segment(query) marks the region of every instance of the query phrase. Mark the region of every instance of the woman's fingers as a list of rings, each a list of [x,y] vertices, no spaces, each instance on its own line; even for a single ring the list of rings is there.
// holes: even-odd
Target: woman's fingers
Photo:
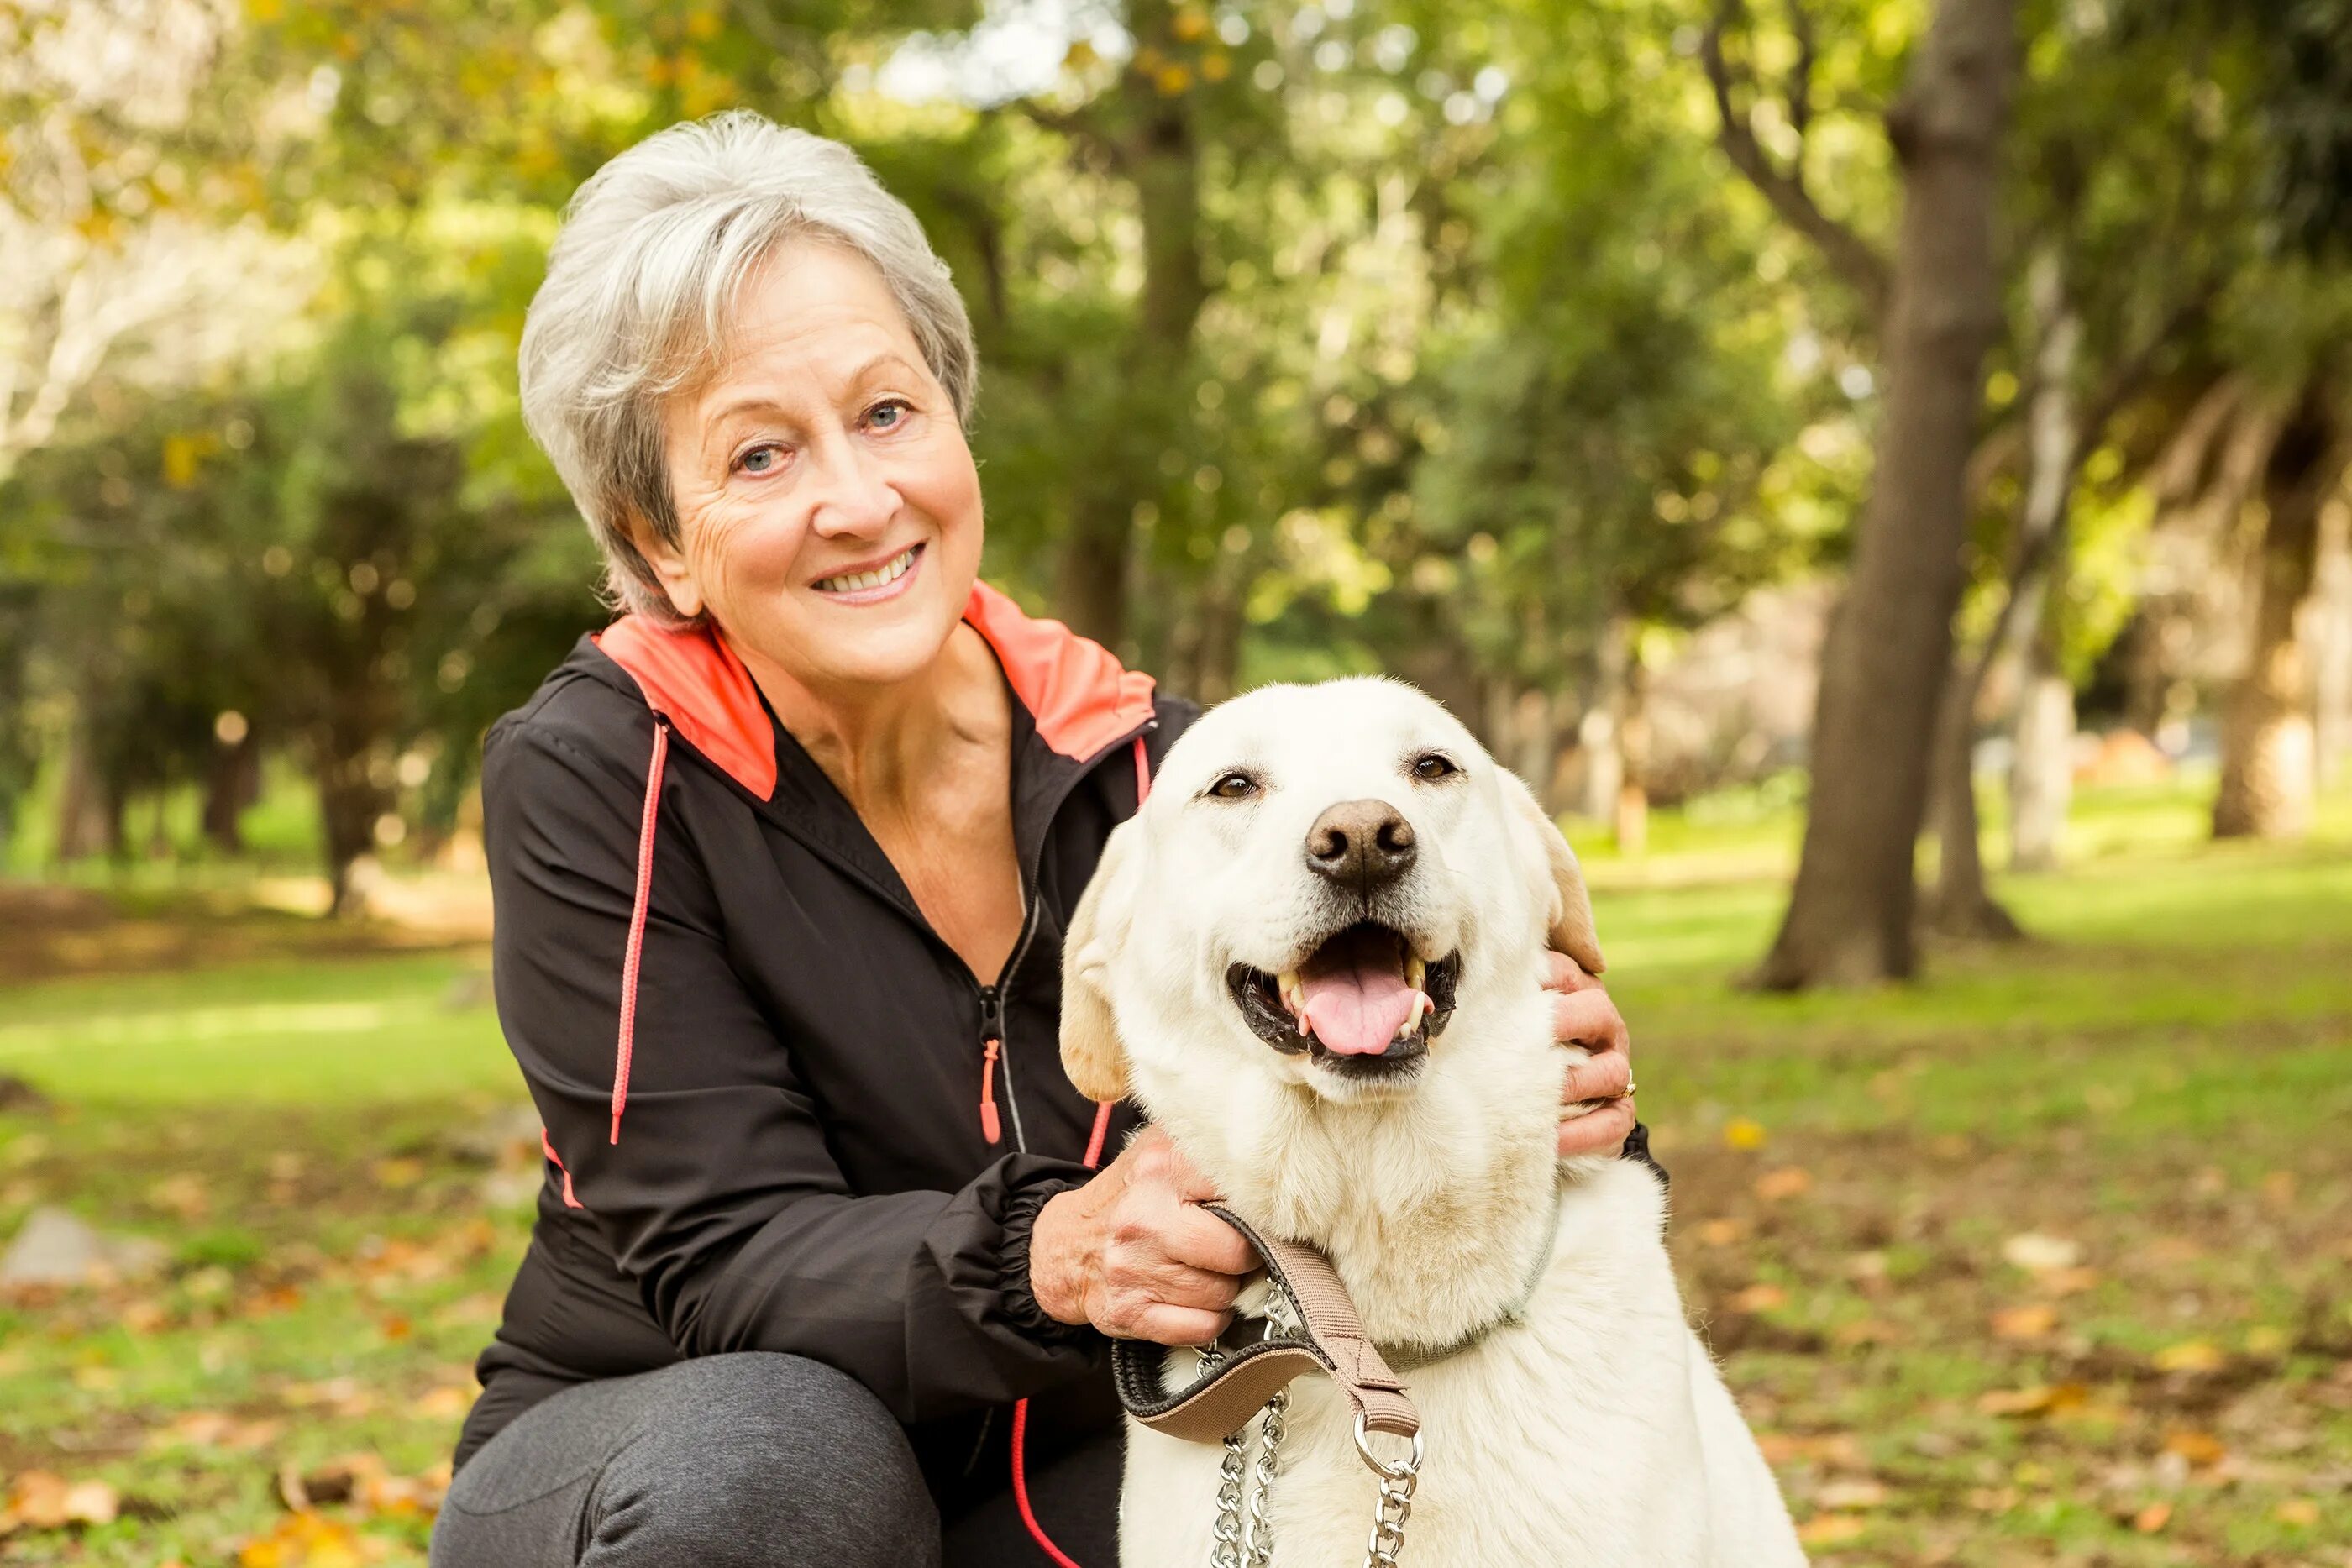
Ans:
[[[1118,1337],[1139,1339],[1171,1346],[1197,1346],[1212,1343],[1224,1332],[1232,1314],[1159,1303],[1142,1309],[1126,1332],[1111,1330]]]
[[[1556,950],[1547,950],[1545,956],[1545,977],[1542,982],[1545,988],[1563,992],[1578,992],[1600,988],[1602,982],[1586,971],[1569,955]]]
[[[1612,1051],[1583,1061],[1570,1063],[1564,1075],[1561,1101],[1566,1103],[1591,1101],[1615,1101],[1627,1095],[1632,1085],[1630,1060],[1623,1051]]]
[[[1596,1053],[1621,1051],[1630,1043],[1627,1027],[1607,991],[1596,988],[1564,994],[1556,992],[1552,998],[1555,1025],[1554,1037],[1560,1043],[1580,1045]]]
[[[1563,953],[1547,953],[1545,987],[1553,992],[1555,1040],[1581,1047],[1589,1055],[1569,1065],[1563,1076],[1562,1103],[1573,1108],[1558,1125],[1558,1153],[1563,1157],[1618,1155],[1637,1122],[1630,1060],[1630,1035],[1623,1019],[1601,983]]]
[[[1180,1210],[1163,1236],[1167,1257],[1174,1261],[1199,1270],[1238,1278],[1255,1270],[1260,1263],[1254,1247],[1233,1227],[1197,1206],[1186,1204]]]
[[[1587,1155],[1614,1156],[1621,1153],[1638,1119],[1635,1103],[1631,1097],[1606,1102],[1586,1113],[1561,1121],[1558,1132],[1558,1153],[1562,1158]]]

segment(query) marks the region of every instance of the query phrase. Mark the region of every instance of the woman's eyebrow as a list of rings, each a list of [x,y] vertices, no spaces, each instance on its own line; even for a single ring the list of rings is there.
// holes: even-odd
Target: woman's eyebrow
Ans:
[[[877,371],[887,368],[895,368],[909,375],[920,375],[924,373],[918,366],[895,350],[886,350],[870,359],[859,367],[851,379],[853,384],[866,381]]]

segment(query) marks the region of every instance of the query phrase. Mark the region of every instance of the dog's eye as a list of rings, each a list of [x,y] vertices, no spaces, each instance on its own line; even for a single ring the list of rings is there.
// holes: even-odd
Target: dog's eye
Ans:
[[[1418,779],[1426,782],[1440,780],[1460,771],[1459,767],[1449,758],[1439,752],[1429,752],[1418,757],[1412,765],[1412,775]]]
[[[1226,800],[1238,800],[1246,799],[1257,793],[1260,788],[1258,780],[1245,771],[1234,770],[1222,775],[1212,785],[1207,793],[1214,798]]]

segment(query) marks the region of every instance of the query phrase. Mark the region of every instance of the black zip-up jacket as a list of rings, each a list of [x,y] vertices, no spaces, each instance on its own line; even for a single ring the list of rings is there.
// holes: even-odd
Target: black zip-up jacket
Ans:
[[[626,619],[579,645],[531,699],[491,729],[484,757],[485,836],[495,894],[494,980],[500,1019],[544,1124],[547,1173],[531,1243],[478,1372],[486,1388],[460,1439],[459,1463],[524,1407],[573,1382],[651,1370],[688,1355],[758,1349],[805,1354],[852,1374],[907,1426],[936,1490],[1004,1484],[1002,1473],[974,1474],[991,1407],[1037,1395],[1031,1439],[1042,1453],[1114,1417],[1097,1335],[1045,1319],[1027,1289],[1028,1229],[1045,1199],[1078,1180],[1098,1111],[1064,1076],[1057,1049],[1062,934],[1112,827],[1135,810],[1148,769],[1197,712],[1055,622],[1034,620],[983,585],[965,613],[998,655],[1013,698],[1012,801],[1026,920],[1002,979],[985,986],[935,933],[853,809],[772,716],[723,637]],[[1122,1108],[1108,1128],[1111,1153],[1132,1121]]]
[[[1032,1397],[1031,1444],[1040,1459],[1116,1425],[1100,1336],[1046,1319],[1027,1288],[1029,1229],[1046,1198],[1083,1179],[1090,1138],[1118,1148],[1134,1115],[1099,1112],[1069,1083],[1058,1061],[1060,956],[1065,928],[1113,827],[1131,814],[1166,748],[1197,714],[1097,645],[980,586],[964,614],[996,653],[1013,698],[1012,804],[1026,920],[1003,977],[985,986],[934,932],[852,808],[772,714],[723,637],[625,619],[578,645],[528,703],[492,727],[483,758],[485,837],[495,895],[494,977],[501,1023],[543,1121],[546,1169],[532,1239],[478,1373],[486,1389],[465,1425],[458,1464],[537,1399],[584,1380],[646,1372],[692,1355],[757,1349],[805,1354],[853,1375],[904,1423],[943,1510],[1005,1487],[1003,1404]],[[1639,1128],[1626,1153],[1647,1158]]]

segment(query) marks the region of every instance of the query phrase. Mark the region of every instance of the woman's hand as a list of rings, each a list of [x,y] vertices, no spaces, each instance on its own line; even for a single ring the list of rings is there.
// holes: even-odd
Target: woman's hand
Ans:
[[[1549,952],[1545,988],[1555,992],[1555,1038],[1561,1043],[1581,1046],[1591,1053],[1589,1059],[1568,1067],[1561,1093],[1564,1107],[1597,1101],[1595,1107],[1565,1115],[1559,1125],[1559,1155],[1618,1155],[1636,1123],[1628,1029],[1600,980],[1584,971],[1570,956]]]
[[[1197,1206],[1218,1196],[1181,1155],[1163,1131],[1148,1127],[1087,1185],[1053,1197],[1037,1213],[1030,1249],[1031,1290],[1040,1307],[1055,1321],[1074,1324],[1089,1322],[1107,1334],[1176,1346],[1207,1344],[1223,1333],[1244,1278],[1260,1266],[1255,1249],[1231,1227]]]

